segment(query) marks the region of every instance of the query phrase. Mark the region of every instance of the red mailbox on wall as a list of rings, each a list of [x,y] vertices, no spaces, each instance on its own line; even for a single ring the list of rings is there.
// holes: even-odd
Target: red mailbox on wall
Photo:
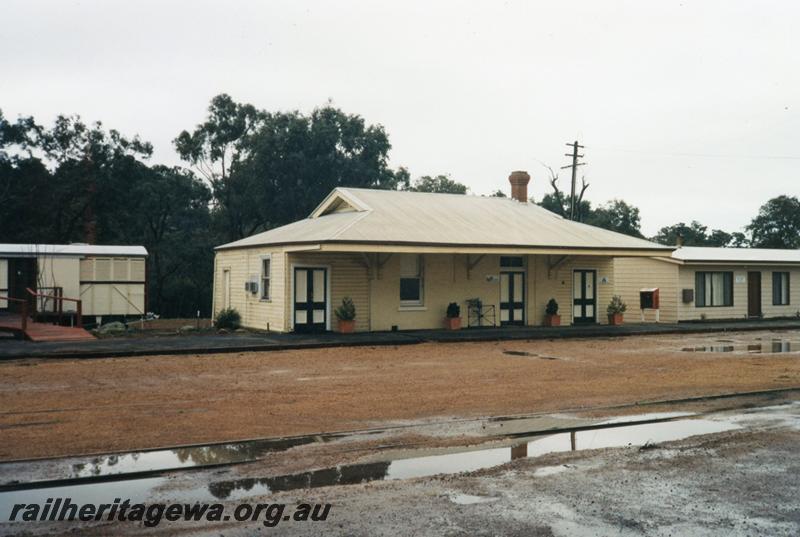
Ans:
[[[659,310],[660,306],[659,293],[659,288],[650,288],[648,289],[640,289],[640,305],[642,322],[645,320],[644,311],[647,309],[655,310],[655,318],[656,322],[659,322]]]
[[[651,289],[640,289],[640,309],[659,309],[659,288],[653,288]]]

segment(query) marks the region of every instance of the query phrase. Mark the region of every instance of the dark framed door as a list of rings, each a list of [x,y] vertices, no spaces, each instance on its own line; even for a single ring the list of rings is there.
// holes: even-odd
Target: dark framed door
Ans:
[[[525,293],[524,272],[517,271],[513,272],[500,272],[500,321],[501,325],[524,325],[525,299]]]
[[[27,300],[30,298],[25,289],[29,288],[36,292],[37,284],[37,260],[34,258],[13,258],[8,260],[8,296],[12,298],[23,299]],[[9,310],[17,312],[21,310],[21,304],[9,301]]]
[[[761,292],[761,272],[755,271],[751,272],[748,272],[747,280],[748,288],[748,317],[760,317],[762,313],[761,305],[762,301]]]
[[[294,272],[294,331],[299,332],[321,332],[326,330],[327,326],[327,269],[320,267],[295,267]]]
[[[597,323],[596,290],[596,270],[573,270],[573,324]]]

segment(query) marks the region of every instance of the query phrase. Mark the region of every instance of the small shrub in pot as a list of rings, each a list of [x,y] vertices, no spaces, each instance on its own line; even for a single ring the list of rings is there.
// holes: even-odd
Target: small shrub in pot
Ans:
[[[350,297],[344,297],[341,305],[336,308],[334,312],[338,320],[338,331],[341,333],[354,333],[356,312],[355,305]]]
[[[624,318],[624,314],[627,309],[627,305],[626,304],[619,295],[614,295],[611,300],[607,308],[608,319],[610,325],[619,325],[623,324]]]
[[[560,315],[558,315],[559,306],[557,302],[553,297],[548,302],[545,309],[544,326],[560,326]]]
[[[446,316],[444,322],[445,328],[452,330],[457,330],[461,328],[460,307],[459,303],[452,302],[447,305]]]

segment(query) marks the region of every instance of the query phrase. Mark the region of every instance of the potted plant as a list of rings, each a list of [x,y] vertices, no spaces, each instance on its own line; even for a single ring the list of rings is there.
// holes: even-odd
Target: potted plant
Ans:
[[[448,304],[444,321],[445,328],[449,330],[457,330],[461,328],[460,307],[458,303],[452,302]]]
[[[353,333],[355,329],[355,323],[356,311],[354,303],[350,297],[344,297],[341,305],[336,308],[334,312],[338,320],[338,331],[344,334]]]
[[[623,315],[627,308],[627,306],[619,295],[614,295],[611,300],[607,308],[608,319],[610,325],[619,325],[623,324]]]
[[[560,326],[560,316],[558,313],[559,306],[557,302],[554,298],[551,298],[546,305],[545,312],[544,322],[544,326],[552,327],[555,326]]]

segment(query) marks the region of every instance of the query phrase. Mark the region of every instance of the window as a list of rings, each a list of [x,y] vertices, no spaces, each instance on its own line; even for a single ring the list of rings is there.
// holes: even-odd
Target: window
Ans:
[[[270,300],[270,285],[271,263],[271,258],[267,257],[262,259],[261,287],[261,299],[266,300]]]
[[[790,305],[789,272],[772,272],[772,285],[773,305]]]
[[[415,254],[403,254],[400,258],[400,303],[404,306],[419,306],[423,304],[423,285],[422,262],[422,256]]]
[[[733,272],[696,272],[695,307],[728,307],[733,306]]]
[[[523,258],[520,256],[500,256],[500,266],[504,268],[523,268]]]

